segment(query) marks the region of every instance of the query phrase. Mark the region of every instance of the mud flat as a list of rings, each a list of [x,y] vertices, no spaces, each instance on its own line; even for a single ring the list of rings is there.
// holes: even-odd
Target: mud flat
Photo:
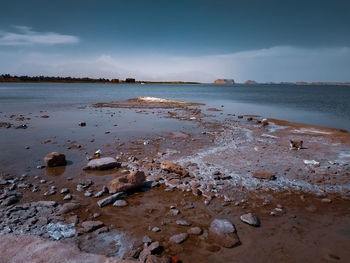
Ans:
[[[156,262],[232,262],[232,258],[239,262],[348,262],[350,234],[350,134],[345,131],[264,118],[256,115],[236,116],[232,112],[219,120],[213,112],[221,114],[221,110],[212,110],[211,106],[188,102],[180,102],[146,97],[117,102],[98,103],[79,110],[108,116],[117,115],[117,119],[126,118],[132,123],[135,115],[145,128],[152,115],[160,120],[159,125],[167,125],[171,122],[177,123],[174,129],[163,130],[161,126],[152,133],[141,133],[137,136],[126,136],[117,140],[105,133],[90,134],[94,122],[87,122],[79,141],[67,144],[68,138],[53,138],[56,143],[50,142],[40,144],[43,149],[33,150],[26,158],[34,164],[29,167],[23,166],[20,159],[16,168],[3,166],[0,181],[0,213],[1,249],[7,243],[14,244],[8,254],[0,254],[0,262],[21,262],[9,256],[15,250],[18,241],[18,251],[32,242],[51,248],[56,244],[59,249],[57,253],[64,253],[67,244],[74,244],[69,252],[74,256],[77,262],[83,258],[97,259],[103,262],[119,262],[117,258],[131,261]],[[25,138],[32,128],[56,116],[50,112],[44,112],[48,118],[7,115],[2,122],[12,124],[1,126],[0,131],[15,130]],[[67,166],[45,167],[42,152],[49,149],[63,151],[67,160]],[[102,152],[94,157],[112,163],[111,169],[101,170],[83,170],[96,150],[96,140]],[[26,253],[35,262],[40,262],[40,257],[29,248]],[[296,142],[303,141],[302,148],[290,148],[290,140]],[[13,128],[25,123],[29,129],[17,130]],[[120,124],[108,132],[121,133]],[[109,126],[107,121],[99,125]],[[76,119],[76,126],[82,120]]]

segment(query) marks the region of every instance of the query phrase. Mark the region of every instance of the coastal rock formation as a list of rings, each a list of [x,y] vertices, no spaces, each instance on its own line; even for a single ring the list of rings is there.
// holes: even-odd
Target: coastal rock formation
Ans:
[[[67,163],[65,156],[66,155],[56,152],[51,152],[44,157],[44,161],[45,161],[48,167],[63,166],[65,166]]]
[[[253,80],[248,80],[243,84],[247,84],[252,85],[257,84],[257,82]]]
[[[231,85],[235,84],[235,81],[232,79],[218,79],[214,81],[214,84],[222,84]]]
[[[125,191],[139,187],[145,182],[145,173],[142,171],[136,171],[129,174],[129,175],[118,177],[114,179],[109,183],[108,188],[110,193],[122,192]]]
[[[210,237],[215,240],[215,242],[224,247],[229,248],[239,245],[240,243],[239,239],[236,233],[236,229],[232,223],[225,219],[214,219],[210,226],[209,233]]]
[[[103,158],[94,159],[90,161],[89,161],[86,167],[84,167],[84,170],[104,170],[116,168],[121,166],[121,164],[111,157],[105,157]]]

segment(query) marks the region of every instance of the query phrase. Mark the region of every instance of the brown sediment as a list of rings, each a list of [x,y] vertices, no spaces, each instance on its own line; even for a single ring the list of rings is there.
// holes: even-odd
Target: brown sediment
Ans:
[[[34,193],[27,189],[17,188],[16,192],[24,196],[14,206],[42,200],[52,200],[61,205],[67,202],[59,192],[63,188],[69,188],[75,202],[79,203],[80,207],[59,218],[53,209],[52,221],[61,220],[67,224],[72,215],[79,216],[78,230],[84,221],[99,220],[109,227],[109,233],[86,233],[61,241],[78,243],[80,250],[114,257],[118,247],[111,240],[116,231],[128,234],[125,242],[143,248],[142,239],[146,234],[154,241],[159,241],[163,249],[159,256],[175,256],[183,262],[230,262],[234,258],[241,262],[272,262],[276,261],[291,262],[321,262],[331,260],[345,262],[350,255],[347,245],[350,240],[349,229],[350,206],[349,187],[350,171],[345,158],[343,163],[339,163],[339,150],[350,149],[348,133],[333,129],[269,119],[269,125],[265,126],[251,122],[230,120],[220,121],[206,118],[199,108],[173,106],[168,103],[155,104],[158,116],[199,123],[199,130],[191,133],[180,130],[161,133],[158,138],[138,138],[122,145],[114,144],[105,151],[105,156],[117,156],[123,167],[105,171],[79,172],[70,174],[68,179],[63,167],[47,168],[45,173],[34,171],[20,182],[39,185],[39,191]],[[115,207],[111,205],[101,208],[97,204],[97,200],[110,196],[107,192],[100,199],[83,195],[88,188],[94,195],[116,177],[124,176],[132,170],[144,170],[151,186],[127,191],[127,207]],[[229,220],[235,225],[241,245],[230,249],[219,246],[208,234],[210,223],[216,218]],[[204,231],[198,236],[192,235],[180,245],[168,241],[172,235],[186,233],[190,227],[199,227]],[[151,104],[131,100],[113,104],[112,108],[138,108],[153,109]],[[240,221],[240,215],[253,211],[262,224],[258,229]],[[305,148],[298,151],[289,150],[289,139],[303,139]],[[176,170],[162,169],[161,161],[177,162],[187,173]],[[0,207],[2,221],[9,225],[14,216],[7,216],[12,207]],[[94,183],[82,191],[77,190],[77,183],[86,183],[90,179]],[[56,194],[44,197],[43,193],[53,185],[57,187]],[[277,180],[271,181],[254,178],[254,174],[270,178],[273,174]],[[321,165],[315,166],[305,164],[302,160],[316,160]],[[192,225],[186,226],[177,224],[175,220],[185,220]],[[9,185],[0,186],[0,191],[5,191]],[[152,227],[159,227],[159,232],[152,231]],[[40,185],[42,177],[47,182]],[[81,163],[86,163],[82,155]],[[94,213],[101,214],[96,219]]]

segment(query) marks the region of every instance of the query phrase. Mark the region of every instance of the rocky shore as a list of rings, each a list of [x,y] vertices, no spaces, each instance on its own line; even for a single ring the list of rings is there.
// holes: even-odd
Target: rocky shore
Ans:
[[[192,123],[198,126],[193,134],[180,129],[157,137],[133,139],[127,143],[119,143],[105,150],[84,154],[85,145],[74,148],[82,158],[79,163],[70,164],[70,153],[51,152],[39,157],[43,160],[36,168],[22,174],[16,174],[4,169],[0,176],[0,262],[22,262],[27,255],[34,262],[42,262],[42,247],[48,248],[52,256],[48,262],[59,262],[59,258],[70,258],[72,262],[230,262],[232,258],[237,258],[239,262],[266,261],[300,262],[346,262],[350,255],[346,248],[350,238],[348,231],[350,214],[350,135],[345,131],[266,119],[260,116],[237,116],[233,113],[221,120],[209,113],[221,111],[213,108],[203,109],[204,105],[172,101],[134,99],[129,101],[94,104],[93,109],[107,109],[107,115],[125,108],[142,115],[155,114],[160,118]],[[16,117],[10,117],[0,129],[9,129],[19,126],[10,122]],[[290,140],[304,142],[302,147],[290,147]],[[75,172],[69,174],[63,170],[71,165]],[[19,253],[24,248],[27,254]]]

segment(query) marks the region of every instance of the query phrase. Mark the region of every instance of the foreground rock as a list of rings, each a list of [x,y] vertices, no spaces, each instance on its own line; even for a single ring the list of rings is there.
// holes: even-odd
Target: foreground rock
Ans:
[[[103,170],[112,169],[118,167],[118,168],[121,167],[121,164],[111,157],[106,157],[102,158],[94,159],[90,161],[89,161],[86,167],[84,167],[84,170]]]
[[[121,176],[116,178],[109,183],[108,188],[110,193],[122,192],[125,191],[139,187],[145,183],[145,173],[142,171],[135,171],[125,176]]]
[[[179,165],[178,164],[166,161],[162,161],[161,164],[160,168],[165,171],[172,173],[175,173],[185,177],[186,175],[187,177],[188,173],[184,168]]]
[[[66,155],[56,152],[52,152],[48,154],[44,157],[44,160],[48,167],[63,166],[65,166],[67,163],[65,156]]]
[[[116,258],[106,258],[105,256],[80,252],[78,247],[71,243],[67,244],[59,242],[43,240],[33,236],[27,236],[23,235],[19,236],[13,235],[4,235],[0,237],[0,262],[13,263],[29,262],[34,263],[41,263],[39,262],[51,263],[63,262],[78,263],[130,263],[135,261],[124,260]]]
[[[99,207],[103,207],[113,203],[119,199],[123,198],[127,195],[125,193],[121,192],[114,194],[113,195],[103,199],[99,200],[97,203]]]
[[[239,239],[236,233],[236,229],[232,223],[225,219],[216,219],[211,223],[210,227],[209,232],[210,237],[218,244],[224,247],[229,248],[239,245],[240,243]]]
[[[240,216],[241,221],[243,221],[243,222],[253,226],[258,227],[260,226],[260,223],[257,217],[252,213],[248,213]]]

